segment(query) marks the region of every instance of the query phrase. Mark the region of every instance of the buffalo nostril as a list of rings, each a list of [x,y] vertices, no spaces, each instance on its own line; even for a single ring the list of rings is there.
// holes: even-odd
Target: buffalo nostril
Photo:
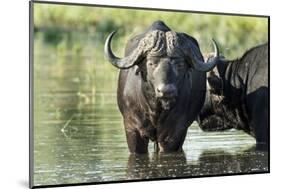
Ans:
[[[169,98],[174,97],[178,94],[177,93],[175,86],[169,84],[167,85],[161,85],[157,87],[156,92],[158,97],[165,97]]]

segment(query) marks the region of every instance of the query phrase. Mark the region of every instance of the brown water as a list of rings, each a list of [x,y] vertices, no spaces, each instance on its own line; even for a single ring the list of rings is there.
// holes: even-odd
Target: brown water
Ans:
[[[149,154],[136,156],[129,154],[122,122],[122,117],[118,110],[116,102],[116,85],[118,70],[104,61],[101,55],[93,53],[87,56],[82,54],[74,55],[64,54],[63,56],[52,51],[47,54],[39,43],[35,48],[34,82],[35,98],[34,115],[34,186],[47,185],[128,180],[183,177],[224,174],[268,172],[268,153],[255,150],[255,140],[241,131],[234,130],[210,133],[202,132],[195,123],[190,127],[183,148],[184,153],[155,154],[152,142],[149,146]]]

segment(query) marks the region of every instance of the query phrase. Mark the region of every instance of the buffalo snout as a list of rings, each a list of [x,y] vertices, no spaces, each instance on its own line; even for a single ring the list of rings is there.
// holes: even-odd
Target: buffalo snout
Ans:
[[[156,97],[159,98],[175,98],[177,95],[177,89],[173,84],[169,84],[165,85],[166,84],[159,84],[161,85],[157,86],[156,91]]]

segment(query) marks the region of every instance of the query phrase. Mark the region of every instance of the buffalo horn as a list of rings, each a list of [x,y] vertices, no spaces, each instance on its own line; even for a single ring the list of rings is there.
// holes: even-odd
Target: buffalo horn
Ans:
[[[104,49],[105,56],[110,63],[116,67],[120,69],[126,69],[130,68],[136,64],[136,58],[137,60],[136,54],[135,56],[133,52],[132,55],[128,56],[129,57],[120,58],[114,55],[111,49],[111,41],[113,37],[116,32],[117,31],[112,31],[114,32],[110,33],[106,40],[105,44]]]
[[[215,53],[214,51],[214,57],[207,61],[207,63],[206,63],[203,61],[202,61],[195,57],[193,58],[195,59],[194,68],[199,71],[206,72],[210,71],[211,70],[218,64],[219,60],[219,49],[217,44],[215,40],[213,38],[212,41]]]

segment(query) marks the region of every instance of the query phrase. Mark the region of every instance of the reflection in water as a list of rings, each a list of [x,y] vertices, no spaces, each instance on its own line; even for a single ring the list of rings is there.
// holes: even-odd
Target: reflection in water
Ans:
[[[207,151],[202,152],[198,161],[199,162],[199,166],[200,168],[204,168],[207,170],[204,170],[210,174],[210,175],[215,174],[238,173],[242,173],[259,172],[266,171],[268,170],[267,157],[265,153],[265,152],[254,151],[253,148],[251,148],[247,150],[237,154],[234,154],[228,153],[224,151],[219,150],[215,151],[211,151],[205,150]]]
[[[90,56],[85,56],[81,54],[75,54],[71,56],[47,56],[39,50],[48,49],[37,41],[35,51],[34,78],[34,106],[34,123],[34,170],[34,185],[45,185],[126,180],[193,176],[235,173],[261,172],[268,171],[268,152],[259,152],[254,149],[248,150],[256,143],[252,138],[240,131],[232,130],[219,133],[203,133],[196,124],[190,127],[181,153],[154,154],[153,144],[149,144],[149,154],[143,155],[129,155],[121,116],[116,105],[116,93],[117,71],[109,64],[98,61],[103,54],[95,52]],[[57,52],[47,52],[53,55]]]
[[[187,160],[184,152],[178,152],[176,153],[170,153],[164,154],[152,153],[152,157],[150,159],[149,155],[141,155],[131,154],[128,159],[127,178],[130,179],[141,179],[158,178],[177,177],[184,176],[185,174],[185,170],[187,167]]]
[[[238,154],[232,154],[225,151],[219,149],[215,150],[206,150],[201,153],[197,161],[188,161],[184,152],[173,153],[165,154],[161,154],[153,153],[151,158],[149,155],[137,155],[133,154],[128,157],[127,177],[129,179],[138,179],[161,178],[184,177],[196,176],[211,175],[217,175],[231,173],[240,173],[263,172],[268,170],[267,160],[267,156],[262,152],[257,152],[251,148],[247,150]]]

